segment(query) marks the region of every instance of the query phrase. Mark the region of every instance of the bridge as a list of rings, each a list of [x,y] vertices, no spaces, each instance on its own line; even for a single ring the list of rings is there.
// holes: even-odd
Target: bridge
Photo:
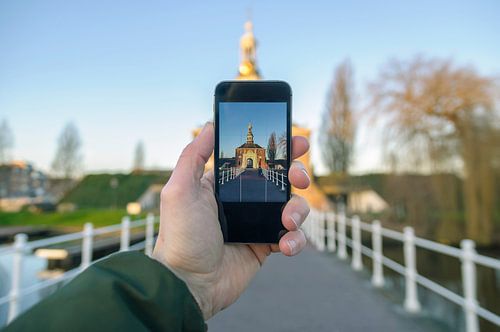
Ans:
[[[282,332],[305,331],[356,331],[385,332],[390,331],[425,332],[444,331],[434,321],[406,313],[374,289],[366,281],[365,275],[354,273],[349,266],[335,256],[325,253],[319,253],[310,247],[294,258],[278,255],[272,255],[246,291],[237,302],[208,321],[209,331],[239,331],[243,332],[264,331]]]
[[[227,202],[255,202],[259,201],[264,197],[264,202],[280,202],[286,199],[285,189],[287,185],[287,180],[286,170],[262,169],[241,169],[232,167],[227,169],[219,170],[220,200]]]
[[[426,310],[419,291],[426,289],[463,312],[462,319],[457,319],[457,325],[453,330],[471,332],[491,330],[497,330],[500,325],[500,317],[493,311],[499,308],[485,308],[478,302],[476,272],[477,267],[493,270],[497,275],[500,271],[500,260],[479,254],[475,250],[473,240],[463,240],[460,248],[445,245],[415,236],[412,227],[406,227],[402,233],[394,230],[383,228],[377,220],[370,223],[362,222],[357,216],[348,216],[341,211],[312,211],[303,227],[310,244],[303,254],[293,258],[273,255],[240,299],[232,306],[208,321],[209,329],[219,331],[253,331],[257,330],[290,331],[443,331],[451,330],[437,320],[421,313]],[[119,236],[120,250],[143,250],[149,256],[152,251],[158,217],[150,215],[145,219],[132,221],[127,216],[118,224],[96,229],[89,223],[79,232],[29,242],[25,234],[17,234],[14,244],[0,247],[0,256],[12,256],[9,292],[0,295],[0,327],[13,319],[24,310],[78,274],[92,263],[95,246],[104,235]],[[37,249],[61,246],[68,243],[81,243],[81,264],[52,278],[27,284],[22,281],[24,261],[30,258]],[[423,249],[460,260],[462,291],[458,293],[417,272],[417,250]],[[392,290],[384,285],[388,284],[387,271],[400,274],[403,282],[403,303],[392,300],[387,296]],[[387,238],[402,244],[403,262],[399,262],[384,255],[383,240]],[[144,240],[131,245],[131,238],[138,233],[144,232]],[[36,300],[32,298],[34,294],[40,295]]]

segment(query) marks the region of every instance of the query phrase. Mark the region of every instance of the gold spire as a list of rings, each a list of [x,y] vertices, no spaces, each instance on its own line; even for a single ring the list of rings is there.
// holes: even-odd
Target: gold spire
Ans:
[[[248,125],[247,142],[249,144],[254,144],[254,137],[252,131],[252,125],[250,122]]]
[[[239,68],[239,73],[236,79],[245,80],[256,80],[261,79],[259,72],[257,68],[256,59],[256,51],[257,43],[253,33],[253,23],[249,20],[244,24],[245,32],[242,36],[240,40],[240,44],[241,60]]]

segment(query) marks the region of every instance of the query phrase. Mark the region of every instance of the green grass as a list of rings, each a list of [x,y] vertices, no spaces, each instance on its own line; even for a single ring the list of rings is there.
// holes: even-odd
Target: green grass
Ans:
[[[11,212],[0,212],[0,227],[9,226],[31,226],[68,227],[66,226],[82,227],[87,222],[92,222],[96,228],[97,227],[120,223],[122,217],[126,215],[126,211],[123,209],[81,209],[76,211],[63,213],[59,212],[35,213],[25,211],[13,213]]]
[[[145,192],[150,185],[158,183],[162,184],[166,183],[170,175],[171,171],[159,172],[120,174],[91,174],[87,176],[61,200],[61,203],[74,203],[78,208],[107,209],[114,207],[121,208],[125,208],[127,203],[135,201]],[[116,189],[111,188],[110,183],[112,178],[116,178],[119,184]]]

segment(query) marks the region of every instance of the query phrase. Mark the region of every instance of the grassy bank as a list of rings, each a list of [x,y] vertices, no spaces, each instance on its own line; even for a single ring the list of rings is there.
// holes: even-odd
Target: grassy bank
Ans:
[[[90,174],[84,177],[61,201],[61,203],[71,203],[82,209],[111,209],[112,207],[121,208],[125,208],[127,203],[137,201],[144,192],[153,184],[162,184],[166,183],[170,175],[171,171],[163,172],[138,172],[127,174]],[[113,179],[117,185],[114,190],[110,185]]]
[[[59,212],[37,213],[33,213],[26,211],[13,213],[9,212],[0,212],[0,227],[11,226],[44,226],[55,227],[62,226],[66,227],[69,226],[82,227],[87,222],[92,222],[96,228],[97,227],[120,223],[122,218],[126,213],[125,209],[80,209],[73,212],[67,212],[63,213]]]

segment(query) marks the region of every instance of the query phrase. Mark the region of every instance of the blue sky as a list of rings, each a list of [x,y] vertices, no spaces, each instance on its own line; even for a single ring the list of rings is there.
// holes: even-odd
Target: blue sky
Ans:
[[[327,89],[335,65],[349,56],[355,69],[359,107],[363,105],[367,82],[375,77],[381,65],[393,58],[409,58],[416,54],[454,58],[457,63],[475,65],[481,73],[497,76],[500,72],[500,19],[500,1],[299,1],[218,1],[193,2],[139,1],[27,1],[5,0],[0,2],[0,119],[7,119],[15,135],[14,158],[33,161],[40,168],[48,170],[55,151],[57,136],[66,122],[73,121],[78,127],[82,136],[85,168],[89,171],[130,169],[136,142],[143,139],[146,147],[146,164],[150,167],[172,167],[182,149],[190,140],[193,128],[212,118],[213,88],[221,80],[234,78],[239,60],[238,44],[248,8],[252,8],[255,34],[258,40],[258,64],[265,79],[284,79],[291,84],[294,94],[294,121],[315,131],[319,126]],[[380,169],[380,131],[369,127],[361,117],[355,166],[358,172]],[[314,134],[312,142],[315,168],[321,171],[318,145]]]
[[[282,134],[286,134],[286,126],[287,122],[286,111],[286,103],[269,103],[265,102],[253,103],[245,103],[234,102],[230,103],[220,103],[219,111],[220,133],[220,151],[224,151],[224,157],[235,157],[235,148],[246,142],[248,128],[248,124],[252,123],[252,132],[254,136],[254,142],[267,150],[269,136],[274,132],[278,139]]]

